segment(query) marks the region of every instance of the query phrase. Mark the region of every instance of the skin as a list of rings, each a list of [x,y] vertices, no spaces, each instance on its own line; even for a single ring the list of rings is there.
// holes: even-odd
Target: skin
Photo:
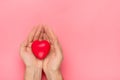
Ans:
[[[38,27],[34,27],[31,32],[30,32],[28,36],[22,43],[20,47],[20,55],[26,67],[25,75],[25,79],[23,80],[41,80],[42,73],[42,69],[43,70],[47,78],[47,80],[63,80],[60,70],[60,66],[63,59],[62,50],[59,43],[57,38],[56,36],[51,29],[45,26],[36,26]],[[31,46],[32,42],[36,40],[41,40],[39,41],[44,40],[42,39],[49,41],[51,45],[51,47],[50,51],[48,55],[44,60],[40,60],[36,58],[33,54],[32,49],[31,51]]]
[[[44,32],[43,39],[48,40],[49,41],[51,45],[51,49],[49,54],[43,61],[43,69],[46,75],[48,80],[62,80],[62,76],[60,70],[60,66],[63,59],[62,50],[58,40],[56,36],[50,28],[46,27],[44,27]]]

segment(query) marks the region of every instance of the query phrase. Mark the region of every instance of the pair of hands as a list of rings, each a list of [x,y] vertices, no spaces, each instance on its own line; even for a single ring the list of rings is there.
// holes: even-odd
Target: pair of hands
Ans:
[[[29,76],[30,73],[27,72],[31,72],[31,74],[34,74],[32,78],[33,78],[33,80],[35,80],[34,76],[35,76],[34,72],[35,73],[35,70],[38,70],[38,71],[36,71],[37,72],[39,73],[38,75],[40,76],[42,74],[42,69],[46,75],[46,76],[48,80],[54,80],[54,79],[57,79],[58,80],[57,77],[55,77],[55,76],[60,76],[60,71],[59,71],[60,66],[63,59],[62,50],[60,44],[59,44],[58,40],[55,34],[53,32],[51,29],[45,26],[38,26],[33,28],[31,32],[29,33],[29,35],[28,35],[27,39],[25,39],[25,41],[21,44],[21,46],[20,46],[20,55],[21,55],[21,57],[24,63],[25,63],[27,69],[28,68],[29,69],[30,68],[31,70],[27,70],[26,75],[25,77],[27,77],[27,74]],[[48,55],[47,56],[44,60],[40,60],[35,57],[31,49],[31,45],[33,41],[35,41],[35,40],[40,40],[41,41],[41,40],[46,40],[49,41],[51,45],[51,49]],[[27,80],[28,78],[25,78],[25,80]],[[34,73],[32,73],[32,69]],[[58,74],[54,76],[54,74]],[[63,78],[59,79],[60,80]],[[36,68],[36,69],[35,69]],[[37,78],[36,78],[37,79]],[[32,80],[32,79],[31,80]]]

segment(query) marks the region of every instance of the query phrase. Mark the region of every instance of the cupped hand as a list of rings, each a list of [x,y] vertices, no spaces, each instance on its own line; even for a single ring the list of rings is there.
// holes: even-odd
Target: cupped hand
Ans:
[[[56,36],[53,31],[49,28],[45,26],[44,27],[43,32],[44,30],[43,38],[44,40],[48,40],[50,42],[51,46],[51,47],[50,51],[48,55],[43,61],[43,69],[46,74],[50,71],[55,71],[59,70],[62,60],[63,60],[62,49],[58,40]]]
[[[32,51],[31,46],[32,42],[36,40],[41,40],[43,35],[43,27],[41,26],[37,26],[36,28],[35,26],[29,34],[27,38],[27,39],[24,40],[20,47],[20,54],[22,59],[26,66],[31,66],[29,67],[33,66],[42,67],[42,60],[38,60],[34,55]]]

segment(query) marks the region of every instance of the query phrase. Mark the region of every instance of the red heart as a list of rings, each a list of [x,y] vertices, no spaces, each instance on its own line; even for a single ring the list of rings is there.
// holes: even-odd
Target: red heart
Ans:
[[[50,45],[48,41],[44,40],[41,41],[37,40],[33,42],[32,45],[32,50],[35,56],[40,59],[44,59],[48,54],[50,50]]]

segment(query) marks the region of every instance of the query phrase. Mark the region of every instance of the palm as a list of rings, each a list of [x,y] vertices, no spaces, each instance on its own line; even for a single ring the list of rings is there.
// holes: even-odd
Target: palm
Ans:
[[[34,40],[39,39],[40,41],[41,37],[40,32],[41,32],[41,27],[36,27],[38,28],[33,28],[33,29],[26,40],[21,44],[20,53],[21,56],[26,66],[33,66],[33,65],[37,66],[35,65],[40,66],[42,63],[42,61],[37,59],[34,55],[31,49],[31,45]],[[38,36],[39,34],[40,36]]]
[[[36,63],[36,59],[32,52],[30,47],[27,46],[26,49],[22,50],[21,52],[22,54],[21,55],[25,64],[28,66],[34,65]]]
[[[49,69],[57,70],[59,68],[60,62],[61,60],[56,56],[56,52],[54,51],[50,51],[49,55],[48,55],[46,59],[45,57],[44,64],[43,65]]]
[[[59,69],[63,56],[62,55],[62,49],[60,48],[60,44],[59,44],[57,39],[56,39],[54,34],[52,33],[54,32],[50,32],[48,29],[44,29],[46,30],[43,37],[44,37],[44,39],[49,41],[51,44],[51,49],[48,56],[44,59],[43,66],[44,69],[46,69],[46,68],[50,70],[50,69],[55,70]]]

